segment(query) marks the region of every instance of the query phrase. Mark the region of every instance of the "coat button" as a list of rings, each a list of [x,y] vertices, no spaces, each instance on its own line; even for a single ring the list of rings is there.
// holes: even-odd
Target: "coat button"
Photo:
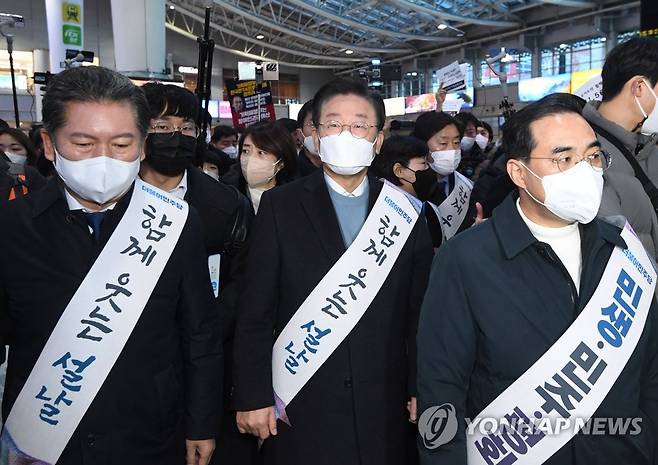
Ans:
[[[95,436],[92,434],[88,434],[86,440],[88,446],[93,447],[95,444]]]
[[[351,378],[346,378],[344,381],[344,383],[345,387],[350,388],[352,387],[352,382]]]

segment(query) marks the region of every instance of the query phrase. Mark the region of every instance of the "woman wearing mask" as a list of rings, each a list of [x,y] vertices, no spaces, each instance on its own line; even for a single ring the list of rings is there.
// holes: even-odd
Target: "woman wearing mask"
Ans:
[[[21,165],[36,166],[38,154],[29,138],[20,130],[12,128],[0,129],[0,152],[4,152],[6,159],[12,163]]]
[[[427,200],[422,196],[437,183],[436,173],[430,168],[427,158],[428,148],[426,143],[414,137],[406,136],[392,136],[384,141],[379,155],[373,160],[373,168],[376,175],[382,177],[403,190],[421,200]]]
[[[226,183],[235,186],[248,197],[257,213],[262,195],[265,191],[294,179],[297,169],[297,154],[295,144],[290,134],[281,126],[269,121],[254,124],[246,128],[240,139],[239,146],[239,160],[221,180]]]
[[[43,187],[45,181],[36,168],[38,154],[30,140],[21,130],[10,128],[1,128],[0,133],[0,201],[11,200]]]
[[[434,247],[440,246],[442,242],[449,239],[459,232],[472,225],[475,219],[475,209],[469,212],[469,204],[470,194],[473,186],[469,179],[456,171],[461,161],[461,150],[460,146],[463,134],[460,130],[460,126],[454,118],[444,112],[428,112],[418,117],[411,135],[425,142],[429,149],[428,162],[435,175],[433,183],[417,183],[415,189],[420,199],[428,202],[431,208],[426,208],[426,214]]]

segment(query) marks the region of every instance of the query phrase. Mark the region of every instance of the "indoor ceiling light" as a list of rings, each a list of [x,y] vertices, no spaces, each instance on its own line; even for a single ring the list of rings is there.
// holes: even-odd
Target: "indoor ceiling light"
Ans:
[[[345,54],[350,55],[351,55],[355,52],[354,51],[350,49],[346,49],[345,52]]]
[[[262,34],[257,34],[255,38],[258,40],[262,40],[266,37]]]
[[[448,26],[446,24],[442,23],[437,26],[437,29],[441,30],[445,30]]]

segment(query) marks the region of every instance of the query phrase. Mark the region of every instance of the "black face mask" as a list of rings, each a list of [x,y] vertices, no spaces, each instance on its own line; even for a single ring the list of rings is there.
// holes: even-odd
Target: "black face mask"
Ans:
[[[411,183],[419,200],[424,201],[432,200],[431,199],[437,187],[437,174],[430,168],[423,170],[412,170],[411,168],[405,167],[409,170],[414,172],[416,177],[416,182]]]
[[[145,159],[152,168],[159,173],[166,176],[176,176],[182,174],[193,162],[196,152],[196,138],[176,132],[172,135],[171,133],[153,133],[149,134],[146,140],[146,157]]]

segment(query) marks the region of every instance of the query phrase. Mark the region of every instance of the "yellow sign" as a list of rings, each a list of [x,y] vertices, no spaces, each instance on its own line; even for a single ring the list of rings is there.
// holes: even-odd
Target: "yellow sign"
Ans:
[[[81,24],[82,20],[81,15],[81,8],[79,4],[67,2],[63,2],[62,7],[62,17],[64,23],[70,23]]]
[[[583,71],[577,71],[572,73],[571,80],[571,92],[574,92],[579,89],[594,77],[600,75],[603,69],[598,69]]]

